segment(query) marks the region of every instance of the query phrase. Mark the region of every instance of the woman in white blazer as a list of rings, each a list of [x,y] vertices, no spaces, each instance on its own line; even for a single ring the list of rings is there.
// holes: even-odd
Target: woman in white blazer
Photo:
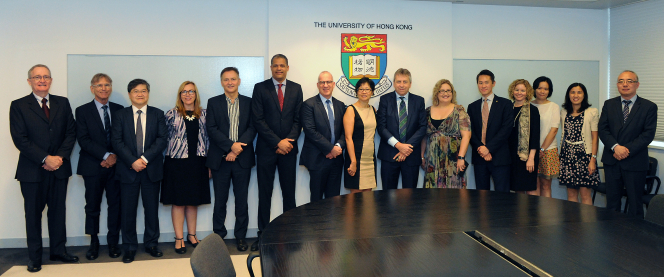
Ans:
[[[561,144],[560,161],[561,167],[559,180],[561,185],[567,186],[568,197],[568,201],[577,202],[580,193],[582,203],[592,205],[591,192],[591,188],[599,186],[599,176],[597,168],[598,131],[599,114],[597,108],[590,108],[588,101],[588,96],[586,87],[580,83],[573,83],[568,87],[561,113]]]

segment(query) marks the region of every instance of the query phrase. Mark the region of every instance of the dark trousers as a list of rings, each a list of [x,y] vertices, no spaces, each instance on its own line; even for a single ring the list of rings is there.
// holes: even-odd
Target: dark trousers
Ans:
[[[321,168],[317,170],[309,170],[310,178],[310,202],[316,201],[340,195],[341,179],[343,163],[335,164],[330,164],[326,166],[321,166]]]
[[[66,196],[68,179],[56,179],[53,172],[43,172],[44,178],[41,182],[20,182],[21,191],[24,199],[24,205],[26,225],[27,242],[30,260],[37,261],[41,261],[43,251],[42,238],[42,214],[45,206],[48,206],[47,214],[50,252],[52,255],[65,253],[66,235],[66,228],[65,224],[66,214]],[[9,221],[4,224],[11,224]]]
[[[121,194],[121,208],[122,212],[121,217],[122,240],[125,250],[130,251],[136,251],[138,245],[136,223],[138,202],[140,193],[143,203],[145,222],[145,227],[143,243],[146,248],[156,246],[160,233],[159,229],[158,210],[159,202],[160,182],[152,182],[149,178],[146,170],[137,173],[136,180],[132,183],[122,183]]]
[[[259,235],[270,222],[270,216],[271,200],[274,186],[275,168],[279,173],[279,181],[282,192],[283,204],[283,213],[296,207],[295,196],[295,183],[297,155],[279,155],[275,153],[273,154],[257,155],[257,180],[259,193],[258,220]]]
[[[494,185],[494,190],[500,192],[510,192],[510,165],[494,166],[493,163],[485,163],[483,164],[474,164],[474,173],[476,186],[476,190],[490,190],[490,178],[493,177]]]
[[[390,189],[397,189],[398,187],[399,176],[401,173],[402,181],[402,188],[416,188],[417,186],[419,175],[419,170],[420,166],[418,165],[412,166],[405,163],[407,162],[391,162],[382,160],[381,165],[381,176],[382,188],[383,190]]]
[[[93,176],[83,176],[85,187],[85,197],[86,201],[85,210],[86,215],[85,224],[85,233],[91,235],[97,235],[99,232],[101,205],[104,189],[106,192],[106,197],[108,206],[107,211],[107,227],[108,225],[107,242],[110,245],[117,245],[119,241],[119,236],[121,223],[120,192],[120,182],[114,179],[114,168],[102,168],[100,174]]]
[[[627,191],[628,214],[640,218],[644,218],[644,212],[642,198],[644,193],[647,171],[629,171],[621,169],[619,165],[609,165],[605,164],[606,185],[607,209],[616,211],[620,211],[622,195],[621,192],[623,186]]]
[[[248,195],[248,189],[251,173],[251,168],[242,168],[237,160],[236,162],[222,162],[219,170],[212,170],[213,183],[215,199],[213,217],[213,231],[218,234],[223,238],[227,235],[227,230],[225,227],[225,222],[227,210],[227,202],[232,180],[232,186],[235,199],[235,216],[234,237],[240,239],[245,239],[249,222],[248,213],[248,205],[247,201]]]

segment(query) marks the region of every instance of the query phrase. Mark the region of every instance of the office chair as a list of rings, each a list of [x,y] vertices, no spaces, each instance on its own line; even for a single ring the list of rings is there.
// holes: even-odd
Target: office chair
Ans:
[[[651,201],[650,206],[647,211],[645,216],[645,220],[664,226],[664,195],[655,195]]]
[[[199,277],[228,276],[237,276],[228,250],[223,240],[219,235],[212,233],[203,239],[194,250],[191,256],[190,261],[194,276]]]

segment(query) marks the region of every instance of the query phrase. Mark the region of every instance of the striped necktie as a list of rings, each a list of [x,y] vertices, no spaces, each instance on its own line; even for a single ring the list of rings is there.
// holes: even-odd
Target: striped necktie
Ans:
[[[399,113],[399,127],[400,141],[405,143],[406,139],[406,135],[407,115],[407,111],[405,101],[405,97],[402,96],[398,98],[400,98]]]
[[[630,105],[632,101],[630,100],[624,100],[622,101],[624,105],[623,112],[624,121],[625,123],[627,119],[630,111],[629,109],[629,105]]]

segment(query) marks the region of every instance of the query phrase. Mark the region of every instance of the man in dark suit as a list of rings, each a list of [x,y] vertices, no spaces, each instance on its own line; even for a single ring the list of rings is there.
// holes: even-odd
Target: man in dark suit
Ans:
[[[475,151],[472,151],[472,162],[474,166],[475,181],[477,190],[490,190],[490,179],[493,177],[495,191],[504,192],[510,192],[510,169],[511,159],[507,143],[513,124],[512,117],[513,103],[507,99],[495,95],[492,90],[496,84],[494,75],[491,71],[484,69],[476,77],[478,89],[482,98],[468,105],[468,113],[471,123],[471,129],[472,133],[470,143]]]
[[[24,201],[27,240],[29,255],[28,271],[35,272],[41,270],[42,244],[42,236],[41,219],[44,208],[48,204],[48,224],[50,255],[50,260],[59,260],[65,262],[78,262],[78,257],[68,254],[65,249],[66,237],[65,217],[66,213],[66,198],[68,178],[72,175],[70,157],[76,139],[75,124],[68,98],[49,94],[50,87],[52,82],[51,73],[47,66],[39,64],[32,67],[28,72],[28,83],[32,89],[32,93],[19,99],[12,101],[10,108],[10,132],[14,143],[20,153],[15,178],[19,181]]]
[[[134,259],[138,245],[136,229],[136,216],[139,194],[142,196],[145,219],[144,243],[145,251],[154,257],[160,257],[164,254],[156,247],[160,233],[159,228],[158,214],[160,183],[163,175],[163,152],[167,145],[167,139],[168,131],[165,123],[164,112],[157,108],[148,105],[150,85],[143,79],[133,79],[128,86],[128,92],[132,105],[114,113],[112,120],[111,143],[114,151],[118,156],[116,171],[117,176],[121,182],[121,226],[124,251],[123,262],[131,263]]]
[[[602,160],[605,168],[607,192],[607,208],[612,210],[619,211],[621,206],[621,191],[623,187],[626,189],[630,215],[643,218],[644,214],[642,199],[649,162],[648,146],[653,140],[655,135],[657,122],[657,105],[650,101],[636,95],[640,80],[635,72],[627,70],[618,75],[617,87],[621,96],[606,100],[600,116],[598,127],[598,134],[604,145]]]
[[[254,86],[252,101],[252,109],[254,125],[258,134],[256,145],[257,165],[257,178],[259,193],[258,222],[258,237],[269,223],[270,219],[271,198],[274,185],[275,168],[279,169],[279,182],[281,187],[283,200],[283,213],[296,207],[295,196],[295,181],[298,149],[297,142],[301,129],[299,115],[303,97],[301,85],[286,79],[289,68],[287,57],[281,54],[277,54],[271,58],[271,68],[272,77]],[[251,245],[251,251],[258,251],[258,240]]]
[[[300,158],[300,165],[304,165],[310,172],[310,189],[311,193],[310,200],[312,202],[339,195],[340,191],[342,170],[344,161],[342,153],[346,145],[343,126],[343,118],[345,107],[343,103],[332,96],[335,84],[331,73],[325,71],[319,74],[317,85],[319,94],[310,98],[304,102],[301,108],[300,117],[305,137]]]
[[[77,174],[82,175],[84,180],[86,205],[85,233],[91,236],[90,246],[86,254],[87,260],[94,260],[98,257],[99,247],[98,236],[102,197],[105,189],[108,208],[107,224],[108,228],[107,240],[110,258],[117,258],[122,254],[118,246],[120,229],[120,183],[115,177],[115,166],[117,155],[113,153],[110,140],[111,123],[111,115],[124,107],[108,100],[112,91],[112,80],[107,74],[99,73],[92,77],[90,89],[94,96],[94,100],[81,106],[76,109],[77,136],[78,142],[81,147],[77,170]]]
[[[415,95],[409,92],[412,82],[411,74],[407,69],[399,68],[394,75],[394,91],[381,97],[377,114],[377,131],[381,138],[377,157],[381,160],[381,177],[383,189],[397,189],[399,175],[402,175],[402,188],[416,188],[418,181],[421,162],[420,144],[426,132],[427,121],[424,100],[421,96]]]
[[[233,182],[233,192],[235,196],[235,214],[236,220],[234,230],[234,235],[236,239],[236,246],[239,251],[246,251],[248,246],[245,240],[249,221],[247,200],[251,169],[255,164],[255,158],[253,144],[256,133],[251,117],[251,98],[239,94],[238,89],[241,82],[238,69],[234,67],[227,67],[222,70],[220,76],[224,94],[210,99],[207,108],[207,127],[210,143],[206,166],[211,169],[215,196],[213,219],[213,231],[223,237],[227,236],[227,229],[225,228],[226,208],[231,182]]]

